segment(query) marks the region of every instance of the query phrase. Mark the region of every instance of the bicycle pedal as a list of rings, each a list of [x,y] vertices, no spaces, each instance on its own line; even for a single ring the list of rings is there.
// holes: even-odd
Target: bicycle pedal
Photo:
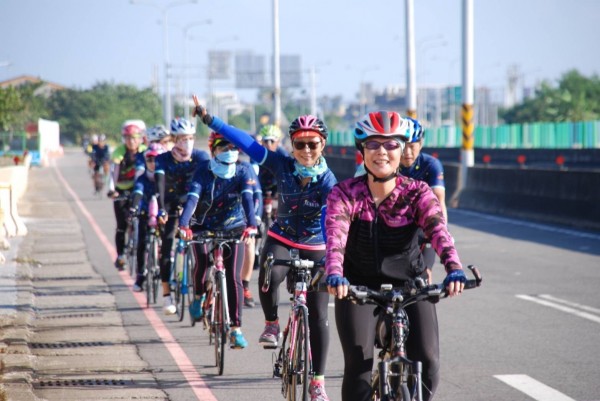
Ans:
[[[263,349],[268,350],[277,349],[277,345],[276,344],[274,345],[263,344]]]

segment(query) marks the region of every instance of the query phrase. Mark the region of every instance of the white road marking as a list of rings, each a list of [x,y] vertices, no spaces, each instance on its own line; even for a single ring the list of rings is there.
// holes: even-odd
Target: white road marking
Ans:
[[[586,306],[573,303],[555,298],[551,301],[553,297],[545,295],[544,298],[534,296],[524,295],[516,295],[516,297],[524,300],[533,302],[538,304],[556,309],[600,324],[600,316],[598,316],[588,312],[576,309],[576,308],[580,308],[586,310],[594,310],[595,308],[588,307]],[[565,304],[566,304],[571,306],[565,306]]]
[[[526,375],[495,375],[494,377],[534,399],[540,401],[575,401],[575,400],[540,382]]]
[[[600,235],[592,233],[565,228],[558,227],[531,222],[524,220],[518,220],[513,218],[496,216],[463,209],[452,209],[452,213],[457,213],[465,215],[475,216],[479,218],[483,218],[494,221],[533,228],[548,232],[554,232],[587,239],[600,240]]]
[[[582,310],[600,315],[600,309],[589,306],[576,303],[566,300],[560,299],[548,294],[540,294],[539,297],[547,300],[559,303],[576,308],[578,308]]]

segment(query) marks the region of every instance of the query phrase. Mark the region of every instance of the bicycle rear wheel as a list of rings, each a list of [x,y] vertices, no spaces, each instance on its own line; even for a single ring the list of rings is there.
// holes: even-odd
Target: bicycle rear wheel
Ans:
[[[174,300],[176,307],[176,312],[178,319],[180,322],[183,320],[185,313],[185,298],[183,294],[183,283],[185,279],[183,270],[184,270],[186,255],[185,257],[185,253],[176,252],[173,266],[174,270],[175,290],[174,288],[175,296]]]
[[[309,391],[309,375],[312,369],[310,358],[309,330],[308,323],[308,313],[306,308],[299,308],[296,313],[297,324],[296,329],[296,335],[291,337],[291,353],[289,377],[290,383],[288,394],[288,401],[308,401],[310,396]]]
[[[226,308],[227,308],[224,277],[222,273],[219,272],[215,288],[216,294],[214,312],[214,341],[216,365],[218,369],[218,374],[222,375],[224,371],[225,351],[227,341],[228,327]]]

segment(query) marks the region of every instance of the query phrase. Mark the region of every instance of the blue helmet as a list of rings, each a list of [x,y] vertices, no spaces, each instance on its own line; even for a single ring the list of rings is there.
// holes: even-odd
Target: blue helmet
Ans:
[[[409,121],[409,127],[407,131],[408,135],[408,139],[407,142],[410,143],[418,142],[424,138],[424,131],[422,126],[418,120],[408,117],[405,118]]]

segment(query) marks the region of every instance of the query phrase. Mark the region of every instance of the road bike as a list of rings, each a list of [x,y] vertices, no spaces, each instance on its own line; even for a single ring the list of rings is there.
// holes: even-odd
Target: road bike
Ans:
[[[424,301],[435,301],[447,297],[447,291],[443,284],[426,285],[424,280],[419,278],[414,281],[408,281],[405,287],[394,288],[389,284],[382,284],[379,291],[372,290],[366,287],[350,285],[347,299],[358,304],[372,304],[377,306],[380,312],[376,327],[376,346],[381,349],[378,356],[377,366],[373,373],[371,382],[372,392],[371,399],[381,401],[422,401],[422,362],[409,360],[406,353],[406,343],[409,331],[409,321],[405,308],[417,302]],[[475,278],[465,281],[465,289],[480,287],[482,280],[481,274],[475,266],[469,265],[469,269]]]
[[[194,289],[194,281],[192,278],[192,273],[195,261],[191,245],[196,241],[188,241],[180,237],[177,243],[174,258],[171,281],[172,290],[174,291],[174,299],[176,307],[176,313],[180,322],[184,319],[186,307],[186,304],[190,306],[193,301],[195,292]],[[195,320],[190,314],[191,325],[195,326]]]
[[[144,273],[146,277],[146,290],[147,306],[149,307],[151,303],[156,303],[158,294],[159,286],[161,282],[160,271],[160,266],[159,262],[160,258],[161,238],[159,226],[155,224],[148,227],[145,254],[145,269]]]
[[[222,375],[224,371],[225,351],[228,337],[231,326],[231,322],[228,304],[228,298],[226,276],[224,261],[224,249],[229,248],[233,253],[232,246],[236,248],[240,241],[240,236],[232,236],[232,232],[212,231],[202,231],[198,237],[200,243],[207,243],[211,247],[208,271],[206,277],[208,278],[205,284],[205,299],[203,305],[204,315],[204,327],[209,333],[209,343],[214,346],[215,356],[215,365],[218,369],[218,374]]]
[[[311,271],[315,266],[315,261],[299,258],[299,250],[290,248],[290,260],[274,259],[273,253],[268,253],[265,262],[265,279],[261,290],[265,292],[269,291],[271,270],[273,265],[281,265],[290,267],[287,278],[287,290],[291,295],[291,306],[288,321],[283,332],[281,348],[274,358],[273,376],[281,378],[282,384],[281,390],[283,397],[290,401],[302,400],[306,401],[310,398],[309,389],[310,379],[313,373],[308,314],[308,309],[306,301],[308,291],[315,290],[324,290],[325,286],[318,289],[317,284],[324,273],[321,268],[313,280]],[[264,346],[268,349],[275,347]]]
[[[128,221],[126,233],[126,241],[125,254],[127,258],[127,262],[129,269],[129,273],[131,277],[135,277],[136,273],[137,265],[137,257],[139,225],[139,218],[136,214],[135,216],[130,216]]]

